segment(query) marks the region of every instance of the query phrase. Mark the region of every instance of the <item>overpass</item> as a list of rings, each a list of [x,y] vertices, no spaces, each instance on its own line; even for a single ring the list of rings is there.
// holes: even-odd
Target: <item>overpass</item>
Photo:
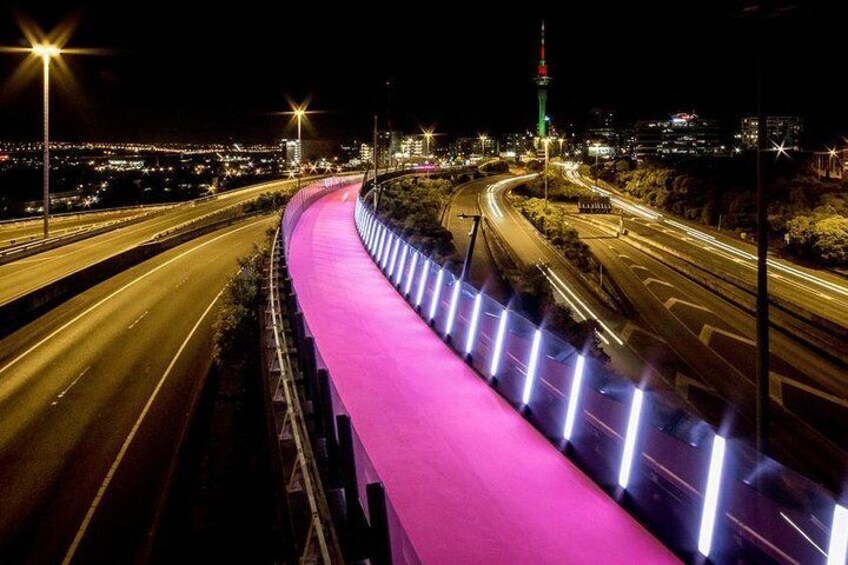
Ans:
[[[415,563],[420,562],[581,562],[768,561],[795,563],[844,563],[848,541],[848,510],[827,491],[649,392],[639,388],[455,276],[410,245],[376,218],[360,196],[358,183],[335,188],[310,187],[290,204],[281,226],[280,260],[287,264],[300,354],[306,359],[306,392],[327,441],[326,450],[341,463],[347,514],[361,512],[377,540],[375,562]]]

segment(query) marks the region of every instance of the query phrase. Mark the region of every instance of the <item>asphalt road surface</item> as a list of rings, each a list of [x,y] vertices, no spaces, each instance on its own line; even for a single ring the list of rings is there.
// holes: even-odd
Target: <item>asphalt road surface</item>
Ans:
[[[494,182],[510,178],[510,175],[498,175],[474,180],[457,187],[452,196],[443,219],[443,224],[445,228],[451,231],[458,255],[464,258],[468,250],[472,220],[456,217],[461,214],[476,215],[481,213],[478,202],[478,194]],[[469,274],[470,281],[478,288],[485,290],[487,294],[497,299],[503,300],[506,296],[505,289],[500,288],[500,282],[495,275],[496,271],[485,240],[485,229],[482,223],[479,229]]]
[[[651,209],[616,191],[613,198],[632,216],[626,220],[626,228],[693,258],[700,265],[712,272],[743,281],[754,289],[756,284],[756,250],[754,246],[726,233],[697,225]],[[797,305],[844,327],[848,327],[848,280],[837,274],[821,269],[813,269],[770,256],[769,265],[769,295]],[[596,190],[607,191],[579,175],[575,169],[565,164],[562,172],[572,181]]]
[[[209,366],[217,300],[229,277],[237,271],[236,258],[250,254],[253,244],[263,240],[265,230],[276,223],[275,216],[237,224],[180,245],[89,289],[0,341],[0,563],[58,563],[73,556],[73,562],[126,563],[145,559],[149,531],[159,516],[161,489],[167,479],[190,408]]]
[[[148,208],[132,207],[124,209],[51,217],[49,223],[49,232],[51,238],[100,227],[111,222],[117,222],[160,211],[155,208]],[[34,242],[43,238],[43,220],[39,218],[28,218],[17,221],[0,224],[0,249],[14,245]]]
[[[617,371],[653,386],[664,385],[675,388],[715,422],[725,414],[725,401],[738,409],[737,418],[750,419],[754,394],[754,320],[749,314],[727,303],[724,299],[629,245],[626,238],[616,238],[612,228],[618,219],[572,217],[573,225],[604,267],[605,276],[613,278],[636,312],[636,317],[631,319],[606,307],[572,275],[564,259],[512,205],[506,193],[521,181],[507,181],[487,185],[478,195],[480,208],[523,264],[539,266],[545,273],[555,292],[581,318],[592,317],[604,324],[604,347]],[[772,398],[801,419],[816,422],[816,427],[845,449],[846,439],[843,423],[846,412],[844,371],[783,335],[773,331],[772,346]],[[844,468],[845,453],[827,453],[829,444],[816,443],[817,439],[806,444],[813,451],[808,457],[833,455],[840,462],[832,464],[832,468]],[[778,425],[772,434],[786,440],[786,426]]]
[[[224,193],[214,199],[179,206],[137,223],[0,266],[0,304],[6,303],[85,267],[143,243],[158,233],[203,216],[253,199],[261,193],[292,187],[294,181],[275,181]]]

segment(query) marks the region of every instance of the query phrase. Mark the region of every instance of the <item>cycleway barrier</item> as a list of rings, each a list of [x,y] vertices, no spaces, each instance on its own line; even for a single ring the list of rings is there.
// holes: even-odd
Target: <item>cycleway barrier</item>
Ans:
[[[760,562],[845,564],[848,553],[848,511],[845,498],[836,500],[826,489],[762,454],[740,439],[727,437],[687,411],[613,373],[605,366],[464,281],[412,245],[381,221],[360,195],[356,204],[356,226],[364,246],[387,279],[440,337],[569,458],[680,556],[719,563]]]

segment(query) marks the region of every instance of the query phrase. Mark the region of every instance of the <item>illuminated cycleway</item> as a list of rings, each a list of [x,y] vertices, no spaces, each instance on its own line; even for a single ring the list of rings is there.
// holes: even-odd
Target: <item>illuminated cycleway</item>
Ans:
[[[301,306],[323,358],[366,451],[417,556],[425,562],[622,562],[632,560],[656,563],[675,561],[675,557],[581,472],[491,389],[420,320],[377,269],[357,236],[353,218],[356,188],[350,187],[327,195],[304,212],[291,240],[289,270]]]
[[[725,439],[704,423],[610,373],[608,369],[464,283],[381,225],[364,206],[355,205],[357,189],[351,186],[323,197],[306,210],[290,239],[289,269],[304,313],[331,377],[334,413],[350,414],[359,455],[356,466],[367,482],[380,480],[386,489],[395,562],[475,560],[498,561],[571,562],[633,560],[655,562],[674,558],[605,493],[615,491],[616,498],[662,535],[664,541],[687,558],[697,553],[719,562],[768,558],[789,562],[842,564],[848,542],[848,512],[827,492],[735,439]],[[554,445],[567,446],[567,459]],[[356,238],[357,228],[368,253]],[[499,398],[486,384],[496,386]]]
[[[673,562],[676,558],[527,423],[436,336],[404,302],[373,263],[356,234],[353,217],[356,187],[330,193],[305,211],[291,239],[289,270],[302,308],[337,391],[414,550],[424,562],[514,563],[521,562]]]

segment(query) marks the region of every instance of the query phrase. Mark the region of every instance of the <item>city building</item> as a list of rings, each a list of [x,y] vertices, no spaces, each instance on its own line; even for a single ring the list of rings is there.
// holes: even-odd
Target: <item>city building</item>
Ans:
[[[798,116],[766,116],[766,137],[770,141],[769,145],[774,144],[782,147],[787,150],[800,150],[800,139],[803,132],[803,119]],[[741,117],[739,129],[734,136],[736,146],[742,149],[756,149],[757,145],[759,120],[757,116]]]
[[[282,139],[280,143],[280,150],[287,166],[293,166],[296,164],[301,162],[303,154],[300,142],[296,139]]]
[[[359,158],[362,163],[373,163],[373,149],[372,145],[365,143],[361,143],[359,150]]]
[[[848,178],[848,148],[832,149],[826,151],[812,153],[810,161],[810,168],[815,174],[821,178],[842,180]]]
[[[678,113],[665,120],[642,121],[635,124],[632,142],[632,152],[637,159],[673,157],[695,157],[718,156],[726,153],[726,146],[722,144],[718,121],[703,118],[693,113]]]
[[[528,153],[533,153],[535,150],[535,136],[529,130],[524,132],[511,133],[503,136],[501,140],[501,146],[500,157],[507,159],[516,159]]]
[[[419,158],[423,157],[426,143],[423,135],[412,135],[402,138],[400,152],[406,159],[413,158]]]

